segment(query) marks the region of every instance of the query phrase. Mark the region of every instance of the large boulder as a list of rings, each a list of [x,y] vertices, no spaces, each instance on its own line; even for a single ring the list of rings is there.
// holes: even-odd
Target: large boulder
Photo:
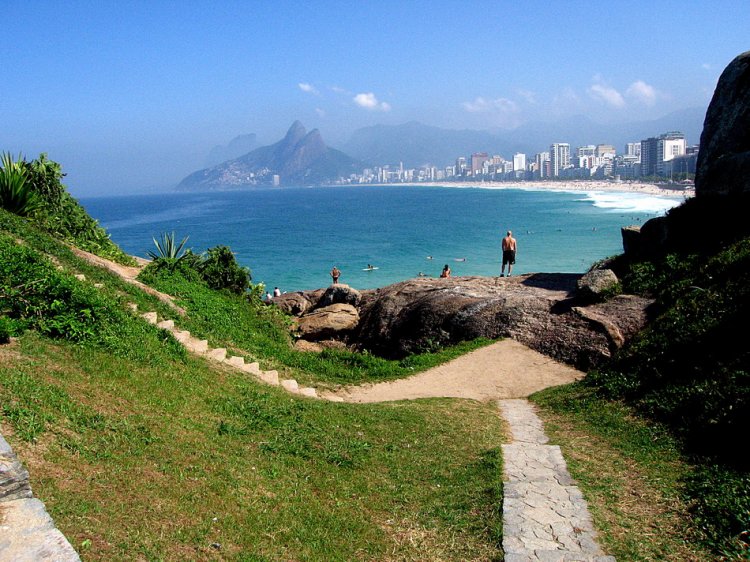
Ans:
[[[593,269],[585,274],[578,280],[577,285],[578,295],[587,300],[598,300],[618,289],[619,281],[615,273],[610,269]]]
[[[326,307],[335,304],[348,304],[356,307],[361,302],[361,293],[358,291],[345,284],[334,284],[327,288],[317,304],[318,307]]]
[[[750,50],[736,57],[722,73],[707,111],[701,136],[696,175],[696,197],[712,194],[724,194],[744,192],[750,192]]]
[[[288,314],[299,316],[303,314],[312,307],[311,302],[303,292],[294,292],[292,293],[285,293],[280,296],[273,298],[271,302]]]
[[[302,338],[308,340],[318,340],[342,336],[353,330],[358,325],[360,318],[357,309],[352,305],[340,303],[317,309],[300,317],[297,321],[297,331]]]
[[[589,304],[576,296],[577,282],[581,276],[576,274],[529,274],[510,278],[460,277],[445,279],[413,279],[385,287],[366,295],[360,308],[362,320],[351,339],[363,347],[388,357],[399,357],[479,337],[495,338],[509,337],[552,357],[584,369],[599,365],[647,322],[647,309],[652,301],[639,297],[615,298],[600,304]]]

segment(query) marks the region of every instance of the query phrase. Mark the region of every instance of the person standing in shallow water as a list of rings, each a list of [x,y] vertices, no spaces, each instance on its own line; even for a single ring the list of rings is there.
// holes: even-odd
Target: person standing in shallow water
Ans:
[[[339,269],[335,266],[331,269],[330,276],[331,274],[333,284],[338,284],[338,281],[341,273]]]
[[[501,277],[505,276],[504,272],[507,264],[508,267],[508,276],[510,276],[512,271],[513,266],[515,263],[517,247],[517,240],[512,236],[512,232],[508,229],[506,237],[503,238],[502,243],[502,251],[503,255],[502,260]]]

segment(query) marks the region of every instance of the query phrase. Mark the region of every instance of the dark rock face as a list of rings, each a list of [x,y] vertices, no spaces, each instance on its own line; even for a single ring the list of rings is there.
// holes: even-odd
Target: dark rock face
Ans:
[[[735,58],[722,73],[707,112],[700,141],[700,150],[697,163],[696,186],[696,196],[700,197],[709,194],[726,194],[750,191],[750,50]]]
[[[360,292],[345,284],[334,284],[329,287],[325,291],[317,305],[321,307],[329,306],[333,304],[349,304],[356,307],[360,302],[362,297]]]
[[[361,320],[352,338],[360,346],[388,357],[397,357],[482,336],[488,338],[509,337],[550,356],[583,369],[598,365],[646,324],[650,300],[632,296],[620,296],[602,304],[588,305],[576,297],[577,282],[581,275],[569,274],[532,274],[508,278],[462,277],[446,279],[413,279],[382,288],[364,295],[360,310]]]
[[[297,316],[304,314],[312,306],[310,301],[302,292],[295,292],[293,293],[285,293],[278,297],[273,298],[272,302],[286,313]]]

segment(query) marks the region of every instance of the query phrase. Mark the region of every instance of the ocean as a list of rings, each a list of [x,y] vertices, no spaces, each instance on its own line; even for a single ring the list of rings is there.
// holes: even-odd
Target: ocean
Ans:
[[[512,273],[547,272],[585,272],[594,261],[622,252],[621,226],[640,224],[682,202],[682,197],[665,197],[629,192],[568,192],[530,189],[405,186],[344,187],[263,189],[204,193],[177,193],[88,198],[80,201],[126,252],[143,257],[154,246],[152,238],[173,231],[178,239],[189,236],[188,245],[196,254],[216,245],[229,245],[241,264],[250,267],[254,283],[264,283],[269,290],[278,287],[283,291],[305,290],[328,286],[330,269],[335,265],[343,272],[340,281],[356,288],[376,288],[419,275],[437,276],[447,263],[455,276],[500,274],[500,241],[509,229],[518,241],[517,263]],[[378,269],[365,271],[369,264]]]

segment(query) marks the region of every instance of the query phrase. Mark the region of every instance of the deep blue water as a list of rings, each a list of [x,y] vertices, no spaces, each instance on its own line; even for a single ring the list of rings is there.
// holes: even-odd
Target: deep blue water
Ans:
[[[152,238],[173,230],[179,239],[189,235],[188,247],[199,253],[219,244],[230,245],[240,263],[251,268],[254,281],[287,291],[327,287],[331,266],[336,265],[343,271],[341,281],[357,288],[374,288],[415,276],[420,272],[436,277],[445,264],[450,264],[454,275],[498,275],[500,267],[500,240],[510,228],[519,242],[515,272],[584,272],[593,261],[622,251],[620,226],[641,223],[680,201],[639,194],[571,193],[540,190],[387,186],[265,189],[240,192],[182,193],[81,199],[81,203],[110,233],[113,240],[129,253],[141,256],[154,247]],[[375,271],[362,271],[369,263],[380,268]]]

